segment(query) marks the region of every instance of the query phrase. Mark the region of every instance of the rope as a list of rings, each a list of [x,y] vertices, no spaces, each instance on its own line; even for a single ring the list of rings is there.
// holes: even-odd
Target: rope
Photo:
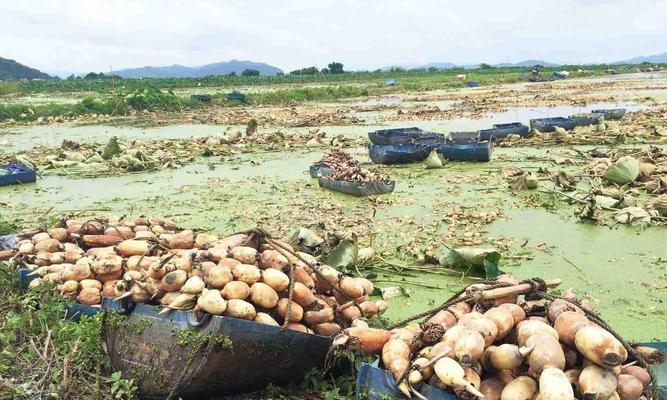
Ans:
[[[387,328],[387,330],[392,330],[405,325],[410,322],[420,319],[430,317],[443,310],[459,302],[466,302],[474,299],[474,295],[471,295],[460,297],[471,286],[469,285],[455,293],[447,300],[439,306],[435,308],[419,313],[397,322]],[[476,284],[486,284],[491,286],[485,289],[491,289],[497,287],[511,286],[510,284],[502,282],[498,282],[495,279],[491,280],[485,280]]]
[[[648,373],[652,381],[651,390],[652,399],[658,399],[658,391],[657,378],[650,364],[619,334],[598,315],[596,313],[589,311],[582,307],[578,301],[567,299],[552,295],[544,291],[538,291],[536,294],[547,300],[552,301],[559,299],[574,305],[581,309],[589,320],[595,323],[613,335],[620,342],[631,357],[638,362],[639,366],[645,369]]]
[[[294,282],[293,273],[294,269],[294,265],[291,261],[289,264],[289,278],[288,299],[287,308],[285,318],[283,324],[282,329],[286,329],[290,319],[291,315],[291,310],[293,299]]]
[[[274,247],[278,251],[282,250],[285,252],[301,261],[312,269],[320,279],[320,283],[326,283],[331,288],[338,289],[338,292],[347,300],[355,300],[338,288],[331,285],[318,269],[317,265],[314,265],[293,250],[272,238],[270,234],[261,228],[254,228],[252,229],[240,232],[240,233],[259,236],[259,240],[269,244]],[[281,254],[285,255],[282,251]],[[289,257],[287,257],[289,262]]]

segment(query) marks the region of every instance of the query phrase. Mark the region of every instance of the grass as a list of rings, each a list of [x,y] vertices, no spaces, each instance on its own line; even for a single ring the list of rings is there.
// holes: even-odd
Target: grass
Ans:
[[[14,81],[8,81],[4,82],[0,82],[0,96],[3,96],[16,93],[20,93],[22,90],[19,85],[18,82]]]
[[[176,111],[191,107],[196,107],[200,104],[188,98],[180,98],[170,91],[165,92],[155,88],[150,87],[131,91],[125,90],[118,90],[106,93],[99,99],[88,96],[74,104],[67,104],[51,103],[38,105],[16,104],[0,104],[0,121],[10,119],[25,121],[31,121],[41,117],[75,117],[80,115],[93,114],[126,115],[132,111],[153,110]]]
[[[109,378],[111,371],[110,363],[101,346],[101,314],[93,318],[83,317],[79,323],[63,320],[65,300],[51,295],[49,286],[24,293],[18,289],[17,271],[0,262],[0,290],[3,294],[0,304],[0,400],[54,399],[84,399],[105,398],[104,393],[110,393]]]

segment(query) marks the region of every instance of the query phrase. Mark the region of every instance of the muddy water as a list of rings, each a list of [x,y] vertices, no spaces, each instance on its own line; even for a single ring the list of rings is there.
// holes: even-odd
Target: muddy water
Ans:
[[[505,190],[494,190],[483,183],[444,183],[445,179],[466,175],[483,176],[487,170],[502,165],[502,160],[485,164],[454,163],[443,170],[426,170],[419,164],[386,169],[398,179],[396,193],[383,197],[393,203],[379,208],[371,223],[377,234],[374,240],[380,243],[405,243],[420,225],[427,224],[434,226],[434,235],[444,234],[448,227],[442,220],[443,212],[454,204],[458,207],[475,206],[490,210],[502,209],[505,217],[489,225],[487,236],[515,238],[519,253],[524,240],[526,252],[534,259],[518,261],[504,260],[501,268],[520,277],[558,277],[563,279],[563,289],[573,287],[578,293],[588,295],[597,305],[605,318],[623,334],[634,340],[664,339],[667,325],[667,230],[656,228],[645,229],[599,227],[579,223],[565,211],[553,213],[540,209],[525,208]],[[176,170],[77,180],[50,175],[34,184],[0,188],[0,212],[4,218],[34,221],[37,215],[49,211],[55,215],[64,212],[97,210],[101,213],[160,215],[175,218],[185,226],[201,227],[226,232],[254,226],[254,221],[271,221],[278,217],[275,211],[302,206],[305,214],[316,213],[319,208],[338,204],[359,210],[370,209],[368,201],[322,190],[306,175],[307,167],[323,155],[317,151],[287,153],[258,153],[240,156],[230,161],[201,162]],[[402,286],[410,296],[390,300],[389,318],[396,320],[436,305],[470,280],[461,277],[422,272],[416,273],[405,272],[400,276],[378,272],[374,278],[379,287]],[[498,159],[517,157],[517,150],[497,149]],[[364,149],[358,149],[358,157],[364,159]],[[544,250],[536,250],[542,242],[546,246]]]
[[[79,142],[92,142],[105,143],[110,137],[115,136],[125,141],[138,140],[167,139],[182,139],[194,136],[202,136],[219,135],[223,133],[225,127],[213,125],[174,125],[154,127],[134,127],[103,125],[91,125],[75,126],[54,124],[56,125],[38,125],[27,127],[8,129],[0,134],[0,141],[5,145],[0,147],[0,152],[11,152],[25,150],[38,146],[52,147],[60,145],[65,138]]]
[[[107,124],[74,126],[63,124],[8,128],[0,131],[0,154],[27,150],[37,146],[57,147],[66,139],[82,142],[105,143],[110,137],[115,136],[124,141],[162,139],[182,139],[193,137],[220,135],[227,129],[237,129],[244,130],[243,126],[188,124],[147,127],[125,126],[120,119],[116,125]],[[627,103],[598,103],[580,107],[568,106],[544,107],[523,107],[511,108],[501,113],[492,113],[481,119],[463,119],[445,120],[381,122],[380,117],[396,111],[368,112],[355,113],[364,121],[363,125],[349,126],[322,126],[318,128],[330,136],[341,135],[355,137],[365,137],[370,130],[414,126],[427,130],[446,134],[453,131],[464,131],[490,128],[494,124],[513,122],[521,122],[528,124],[530,119],[570,115],[602,108],[627,108],[630,112],[647,108],[646,105]],[[291,128],[270,127],[260,129],[260,133],[281,130],[297,131],[307,133],[313,127]],[[444,109],[450,107],[452,102],[441,102],[440,107]],[[388,102],[399,101],[395,98],[387,98]]]

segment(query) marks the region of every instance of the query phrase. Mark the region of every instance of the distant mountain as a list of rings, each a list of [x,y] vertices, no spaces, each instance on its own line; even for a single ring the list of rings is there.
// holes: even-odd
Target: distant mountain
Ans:
[[[640,64],[646,62],[657,64],[667,63],[667,52],[660,54],[656,55],[644,56],[637,57],[626,60],[613,63],[614,64]]]
[[[501,63],[492,65],[495,67],[532,67],[536,65],[540,65],[544,67],[555,67],[559,65],[559,64],[543,61],[545,60],[525,60],[520,62],[514,63]]]
[[[259,71],[261,75],[273,76],[282,71],[280,69],[267,64],[249,61],[230,60],[232,61],[222,62],[193,67],[177,65],[157,67],[149,66],[139,68],[127,69],[116,71],[113,73],[125,78],[138,78],[142,77],[157,78],[162,78],[201,77],[211,75],[226,75],[234,71],[238,76],[246,69],[254,69]]]
[[[464,68],[465,69],[475,69],[479,67],[479,64],[455,64],[447,62],[433,62],[426,64],[404,64],[396,66],[382,68],[382,70],[388,71],[392,68],[399,67],[405,69],[426,69],[434,67],[440,69]],[[502,63],[491,65],[495,67],[531,67],[538,64],[547,67],[552,67],[560,65],[558,64],[552,63],[541,60],[526,60],[516,63]]]
[[[36,69],[28,67],[13,60],[0,57],[0,80],[36,79],[51,79],[52,77]]]

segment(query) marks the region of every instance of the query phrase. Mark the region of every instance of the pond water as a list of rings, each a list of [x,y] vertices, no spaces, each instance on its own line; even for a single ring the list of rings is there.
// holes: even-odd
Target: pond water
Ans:
[[[38,125],[0,129],[0,154],[27,150],[36,146],[57,147],[66,139],[82,142],[90,142],[105,143],[113,135],[125,141],[160,139],[182,139],[193,137],[220,135],[228,128],[244,130],[244,126],[232,125],[181,124],[158,126],[128,126],[122,119],[113,125],[103,124],[74,126],[67,124]],[[580,107],[568,106],[546,107],[523,107],[511,108],[501,113],[492,113],[481,119],[425,120],[387,122],[379,122],[379,118],[384,112],[368,112],[358,113],[365,121],[364,125],[346,126],[320,126],[319,129],[331,135],[344,135],[354,137],[366,137],[370,130],[415,126],[427,130],[445,134],[452,131],[464,131],[490,128],[494,124],[516,122],[528,124],[530,119],[570,115],[602,108],[626,108],[630,112],[649,108],[645,105],[629,103],[598,103]],[[309,132],[314,127],[287,128],[273,127],[259,128],[260,132],[272,132],[279,130]],[[447,108],[452,102],[444,102],[441,107]]]
[[[451,183],[453,178],[468,175],[481,176],[506,163],[520,152],[545,155],[545,151],[538,149],[500,149],[496,151],[497,161],[483,164],[454,163],[441,170],[426,170],[420,164],[386,168],[385,172],[396,176],[398,181],[395,193],[381,197],[390,203],[378,207],[371,223],[378,243],[405,243],[421,224],[435,225],[434,234],[444,234],[448,227],[441,218],[449,207],[479,207],[490,210],[501,209],[504,217],[488,225],[486,236],[515,238],[518,247],[524,242],[532,258],[520,261],[504,260],[500,268],[522,278],[537,276],[563,279],[562,290],[573,287],[578,293],[591,297],[605,319],[631,340],[648,340],[664,336],[667,328],[667,230],[659,228],[640,229],[623,227],[611,228],[578,223],[567,208],[553,212],[539,208],[527,208],[506,190],[495,190],[482,182]],[[211,228],[221,233],[254,226],[255,221],[274,221],[282,211],[291,209],[309,216],[316,216],[320,209],[336,209],[345,214],[347,208],[371,214],[375,211],[369,201],[323,190],[307,174],[308,165],[322,156],[322,152],[302,150],[288,153],[281,152],[245,154],[226,161],[209,159],[174,170],[97,178],[75,179],[49,175],[33,184],[0,188],[0,215],[9,220],[19,218],[30,221],[46,211],[56,215],[66,212],[82,211],[131,215],[160,215],[175,218],[184,226]],[[378,273],[374,279],[379,287],[403,286],[410,296],[391,299],[387,316],[394,320],[434,307],[469,281],[458,276],[443,275],[436,266],[433,273],[407,271],[399,275]],[[361,161],[367,157],[363,149],[357,149],[356,153]]]

